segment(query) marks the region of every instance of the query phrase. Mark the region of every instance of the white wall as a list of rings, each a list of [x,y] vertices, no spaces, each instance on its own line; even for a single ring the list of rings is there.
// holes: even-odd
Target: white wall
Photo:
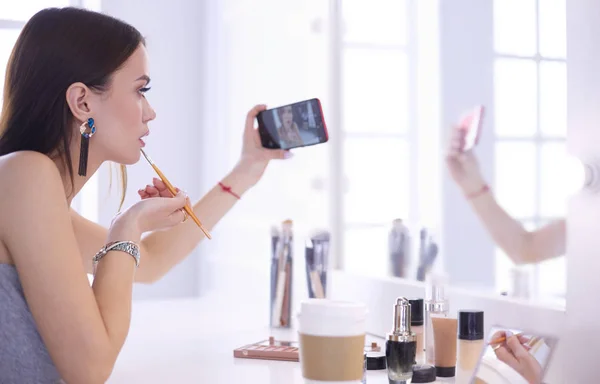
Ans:
[[[492,1],[454,0],[449,2],[439,0],[441,65],[441,117],[440,135],[444,151],[451,126],[468,107],[483,103],[486,107],[484,127],[478,146],[475,150],[484,176],[493,189],[494,172],[493,79],[493,23]],[[443,239],[441,250],[444,257],[444,266],[453,284],[483,288],[494,289],[495,277],[495,263],[494,244],[460,191],[451,179],[444,163],[442,175],[442,210],[443,223],[442,227]],[[439,152],[440,161],[444,162],[444,152]]]
[[[159,0],[102,0],[101,7],[103,12],[124,20],[139,29],[146,38],[150,61],[151,90],[147,96],[157,113],[157,119],[150,124],[151,133],[147,141],[147,152],[174,184],[187,191],[192,199],[198,199],[206,189],[201,183],[202,171],[207,168],[202,166],[203,118],[207,111],[204,96],[204,44],[206,20],[205,2],[192,0],[174,0],[166,2]],[[150,286],[136,285],[134,291],[134,299],[182,297],[197,295],[199,287],[199,253],[197,249],[189,258],[185,260],[159,282]],[[99,220],[107,226],[117,210],[119,190],[115,174],[110,199],[104,200],[108,190],[108,169],[100,169],[100,205]],[[126,206],[138,200],[137,190],[150,183],[155,175],[147,163],[142,159],[138,164],[129,167],[129,182]]]
[[[587,383],[598,382],[595,366],[597,359],[595,346],[600,342],[600,328],[598,320],[600,313],[600,306],[596,297],[600,287],[598,273],[600,269],[598,225],[600,214],[600,200],[596,189],[596,193],[582,193],[571,201],[568,218],[567,281],[567,323],[565,329],[561,330],[565,334],[564,341],[569,351],[569,359],[564,361],[565,368],[569,376],[569,383]],[[567,43],[569,61],[568,70],[568,147],[570,152],[584,163],[597,165],[600,151],[600,75],[597,64],[600,59],[600,46],[597,41],[600,34],[600,24],[598,20],[600,13],[600,2],[593,0],[568,0],[567,5],[567,25],[569,33]]]

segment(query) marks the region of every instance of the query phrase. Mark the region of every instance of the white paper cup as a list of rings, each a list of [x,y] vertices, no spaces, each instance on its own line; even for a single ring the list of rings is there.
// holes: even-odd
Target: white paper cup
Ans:
[[[300,362],[305,383],[312,384],[334,383],[339,384],[360,384],[363,376],[367,308],[361,303],[320,299],[309,299],[301,304],[298,324],[300,345]]]

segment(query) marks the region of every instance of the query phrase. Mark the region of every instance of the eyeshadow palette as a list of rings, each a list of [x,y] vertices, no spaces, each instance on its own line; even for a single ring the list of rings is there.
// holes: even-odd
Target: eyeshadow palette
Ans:
[[[264,340],[234,349],[234,357],[241,358],[287,361],[299,362],[299,343],[296,341],[280,341],[271,336],[268,340]],[[380,352],[381,348],[375,341],[369,345],[365,347],[365,352]]]
[[[284,341],[275,340],[273,336],[268,339],[261,341],[238,348],[234,350],[234,357],[241,358],[289,361],[299,361],[299,346],[298,342]]]

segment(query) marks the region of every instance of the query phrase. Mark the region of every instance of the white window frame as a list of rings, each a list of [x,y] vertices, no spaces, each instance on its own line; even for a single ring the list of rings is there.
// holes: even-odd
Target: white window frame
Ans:
[[[337,138],[329,143],[331,155],[330,162],[331,187],[330,192],[332,245],[332,256],[334,269],[344,269],[346,262],[344,242],[347,230],[391,227],[391,223],[368,223],[350,222],[345,219],[344,199],[347,182],[345,178],[344,147],[347,138],[373,138],[386,137],[404,140],[408,145],[409,151],[409,210],[406,217],[401,218],[410,224],[418,222],[419,213],[418,172],[419,159],[417,117],[417,78],[416,61],[417,47],[415,15],[416,11],[416,0],[407,0],[407,38],[406,45],[400,45],[369,43],[359,43],[345,42],[343,38],[343,18],[342,14],[343,0],[330,0],[329,24],[330,28],[329,34],[331,51],[329,75],[330,81],[330,113],[328,117],[331,134]],[[353,48],[401,51],[407,55],[408,85],[408,125],[406,133],[388,133],[346,132],[343,128],[344,103],[343,64],[344,50]],[[373,255],[373,257],[386,257],[386,255]]]
[[[528,62],[534,62],[536,67],[536,131],[532,137],[499,136],[496,134],[494,138],[494,150],[500,143],[529,143],[534,145],[536,154],[535,158],[536,164],[535,198],[536,204],[534,210],[535,214],[531,217],[514,217],[523,224],[533,223],[535,228],[539,228],[548,223],[563,217],[548,217],[541,215],[542,153],[543,145],[549,143],[561,143],[566,150],[567,137],[558,137],[546,136],[542,135],[540,97],[541,93],[540,74],[540,68],[543,62],[556,62],[563,63],[568,67],[568,58],[544,57],[540,52],[540,0],[535,0],[535,55],[520,55],[501,53],[494,50],[494,63],[498,60],[506,59],[515,60],[522,60]],[[495,257],[496,261],[496,282],[497,289],[507,288],[508,281],[502,281],[506,272],[499,269],[502,264],[514,265],[507,257],[500,248],[496,247]],[[537,263],[530,267],[532,281],[533,295],[538,297],[543,290],[540,284],[540,275],[545,267]],[[566,292],[561,292],[562,299],[566,296]],[[556,298],[561,302],[561,298]]]

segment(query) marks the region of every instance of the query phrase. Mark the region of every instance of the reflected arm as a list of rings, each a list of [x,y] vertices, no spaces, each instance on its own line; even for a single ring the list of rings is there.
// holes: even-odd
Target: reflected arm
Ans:
[[[492,194],[488,192],[470,200],[472,207],[494,241],[509,257],[516,264],[522,264],[535,263],[565,255],[566,247],[566,224],[564,219],[554,221],[534,231],[527,231],[522,224],[510,216],[497,202]]]

